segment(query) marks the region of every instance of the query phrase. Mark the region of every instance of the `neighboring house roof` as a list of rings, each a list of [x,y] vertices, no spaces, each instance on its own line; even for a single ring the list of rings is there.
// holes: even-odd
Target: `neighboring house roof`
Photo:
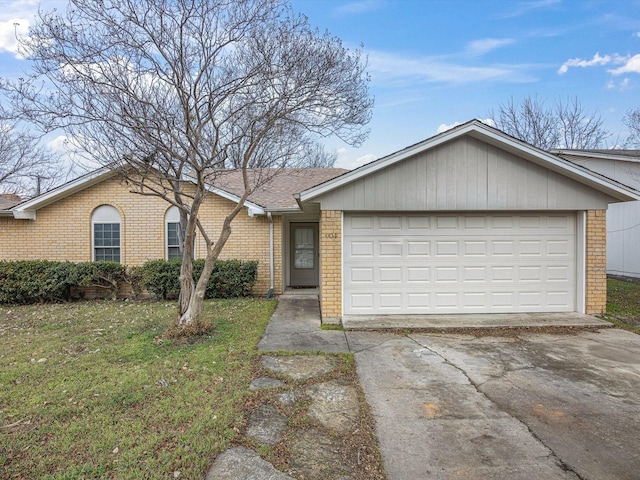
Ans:
[[[8,209],[20,203],[22,200],[20,196],[13,194],[0,194],[0,210]]]
[[[596,159],[615,160],[634,162],[640,162],[640,150],[618,149],[554,149],[550,152],[565,158],[570,159],[575,157]]]
[[[299,209],[294,195],[313,186],[318,185],[347,173],[349,170],[338,168],[306,168],[304,169],[287,169],[281,170],[263,169],[253,169],[248,171],[250,184],[258,185],[254,192],[248,197],[249,201],[271,211]],[[241,169],[231,171],[224,171],[217,175],[213,184],[213,188],[229,193],[238,198],[243,194],[244,184]]]
[[[21,198],[17,195],[13,194],[0,194],[0,216],[13,216],[13,214],[8,210],[21,202]]]
[[[308,189],[298,194],[297,198],[302,202],[313,200],[327,193],[417,154],[431,149],[460,137],[467,135],[506,151],[593,188],[621,201],[640,200],[640,192],[561,157],[537,148],[523,141],[509,135],[478,120],[472,120],[399,151],[360,167],[339,177]]]

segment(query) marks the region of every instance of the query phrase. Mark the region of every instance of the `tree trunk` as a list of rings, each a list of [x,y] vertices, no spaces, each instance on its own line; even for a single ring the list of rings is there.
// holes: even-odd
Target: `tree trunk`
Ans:
[[[196,325],[199,323],[205,295],[207,284],[213,271],[215,263],[219,256],[231,233],[231,221],[235,215],[230,219],[231,215],[225,219],[222,230],[218,239],[214,246],[208,248],[207,255],[202,273],[188,299],[185,299],[186,309],[182,313],[182,302],[180,305],[181,310],[179,322],[179,326]]]

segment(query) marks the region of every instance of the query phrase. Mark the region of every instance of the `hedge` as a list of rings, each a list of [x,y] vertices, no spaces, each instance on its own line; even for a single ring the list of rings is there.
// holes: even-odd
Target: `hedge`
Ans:
[[[160,260],[148,261],[141,267],[128,268],[118,263],[105,261],[76,263],[39,260],[33,261],[0,261],[0,303],[9,304],[19,304],[70,301],[72,287],[96,287],[105,290],[111,298],[115,299],[122,284],[128,283],[134,295],[145,289],[162,299],[177,297],[179,290],[179,276],[181,261],[177,260]],[[205,298],[228,298],[241,297],[250,295],[257,278],[257,261],[220,260],[215,263],[213,272],[207,286]],[[204,260],[194,260],[193,265],[194,281],[199,277],[204,267]]]
[[[0,303],[36,303],[66,301],[70,300],[71,286],[93,286],[109,289],[114,297],[117,292],[117,283],[125,280],[125,266],[112,262],[93,262],[79,263],[37,260],[33,261],[16,261],[12,262],[0,261]]]
[[[257,261],[219,260],[214,263],[214,268],[206,289],[205,298],[225,298],[244,297],[250,295],[257,279]],[[173,260],[155,260],[146,262],[140,269],[141,286],[162,299],[177,297],[180,288],[179,279],[181,259]],[[204,267],[204,260],[193,260],[193,276],[195,282],[199,278]]]

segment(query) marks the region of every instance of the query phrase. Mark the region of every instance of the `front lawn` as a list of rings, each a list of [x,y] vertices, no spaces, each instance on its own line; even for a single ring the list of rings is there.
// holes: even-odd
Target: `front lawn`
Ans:
[[[0,468],[2,478],[35,479],[119,478],[123,479],[176,478],[202,478],[213,458],[228,446],[242,422],[242,403],[247,395],[257,344],[275,307],[275,301],[245,300],[206,301],[204,315],[218,326],[211,336],[172,341],[163,340],[161,336],[176,315],[176,304],[164,302],[80,302],[70,304],[0,307]]]
[[[605,318],[620,327],[634,332],[640,334],[640,282],[623,281],[609,278],[607,286],[607,306]]]

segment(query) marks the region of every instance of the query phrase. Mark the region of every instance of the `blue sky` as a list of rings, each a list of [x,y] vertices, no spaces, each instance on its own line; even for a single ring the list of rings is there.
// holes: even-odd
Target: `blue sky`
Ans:
[[[362,44],[369,59],[370,85],[375,104],[369,139],[358,149],[331,142],[328,147],[339,149],[338,166],[352,168],[427,138],[447,127],[475,118],[490,118],[491,111],[512,97],[516,100],[535,95],[550,102],[576,96],[588,112],[598,112],[613,135],[609,143],[614,146],[617,138],[626,136],[621,119],[629,108],[640,108],[640,0],[354,0],[291,0],[294,8],[308,16],[311,24],[341,38],[348,47],[356,47]],[[23,67],[12,51],[13,23],[18,20],[22,29],[31,18],[39,3],[28,0],[0,0],[0,76],[16,76]],[[43,0],[42,8],[64,5],[63,1]]]

